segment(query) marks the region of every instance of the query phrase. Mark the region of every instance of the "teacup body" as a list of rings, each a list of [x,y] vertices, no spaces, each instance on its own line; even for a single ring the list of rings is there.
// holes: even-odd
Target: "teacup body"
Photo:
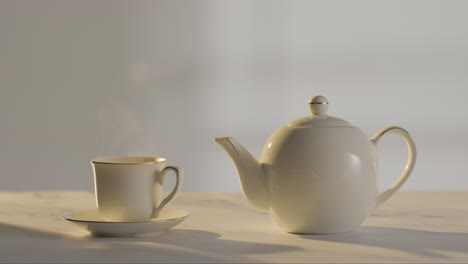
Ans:
[[[111,157],[107,158],[98,158],[92,161],[92,165],[94,170],[95,190],[97,207],[101,215],[106,221],[129,222],[149,221],[153,217],[154,209],[161,203],[161,195],[162,189],[160,177],[165,166],[165,160],[161,158],[145,157]]]

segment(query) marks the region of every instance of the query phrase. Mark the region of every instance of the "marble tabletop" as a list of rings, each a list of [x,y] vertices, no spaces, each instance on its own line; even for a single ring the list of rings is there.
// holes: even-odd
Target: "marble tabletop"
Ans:
[[[74,262],[131,262],[135,263],[150,262],[188,262],[192,263],[203,262],[280,262],[284,263],[313,262],[406,262],[468,263],[468,192],[400,192],[374,211],[359,229],[354,232],[331,235],[295,235],[282,232],[270,219],[268,215],[254,211],[240,194],[212,193],[182,193],[170,207],[188,210],[192,214],[185,222],[170,230],[150,237],[134,238],[104,238],[92,237],[78,227],[62,219],[62,215],[75,211],[95,208],[95,202],[93,193],[68,191],[54,192],[0,192],[0,262]]]

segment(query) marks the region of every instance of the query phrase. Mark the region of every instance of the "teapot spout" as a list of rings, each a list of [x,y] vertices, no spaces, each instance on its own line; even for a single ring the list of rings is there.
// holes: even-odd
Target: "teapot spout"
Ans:
[[[217,137],[215,140],[229,155],[235,164],[243,191],[247,199],[253,207],[260,211],[265,212],[269,212],[269,200],[264,172],[261,164],[254,156],[232,137]]]

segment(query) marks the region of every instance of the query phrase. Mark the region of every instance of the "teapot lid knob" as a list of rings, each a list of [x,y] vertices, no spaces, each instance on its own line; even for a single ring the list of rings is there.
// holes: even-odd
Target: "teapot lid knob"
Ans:
[[[313,115],[325,115],[327,114],[328,106],[329,103],[327,98],[324,96],[319,95],[311,98],[311,99],[309,102],[310,110]]]

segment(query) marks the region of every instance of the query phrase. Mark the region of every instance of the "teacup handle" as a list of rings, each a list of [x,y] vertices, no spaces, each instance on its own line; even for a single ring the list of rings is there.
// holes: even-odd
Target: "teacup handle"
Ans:
[[[383,203],[395,193],[399,190],[409,177],[415,165],[416,158],[417,154],[416,149],[414,142],[407,131],[402,128],[394,126],[384,128],[379,131],[371,138],[371,141],[376,147],[379,140],[383,135],[390,134],[397,134],[403,137],[408,146],[408,158],[406,166],[404,170],[399,178],[389,189],[378,195],[377,200],[377,206]]]
[[[153,218],[157,218],[164,207],[170,203],[178,194],[179,193],[182,186],[183,178],[183,171],[181,168],[174,166],[166,166],[161,172],[156,180],[157,181],[163,185],[166,175],[171,171],[175,173],[176,178],[176,182],[174,187],[171,193],[163,199],[159,205],[153,209],[153,213],[152,216]]]

